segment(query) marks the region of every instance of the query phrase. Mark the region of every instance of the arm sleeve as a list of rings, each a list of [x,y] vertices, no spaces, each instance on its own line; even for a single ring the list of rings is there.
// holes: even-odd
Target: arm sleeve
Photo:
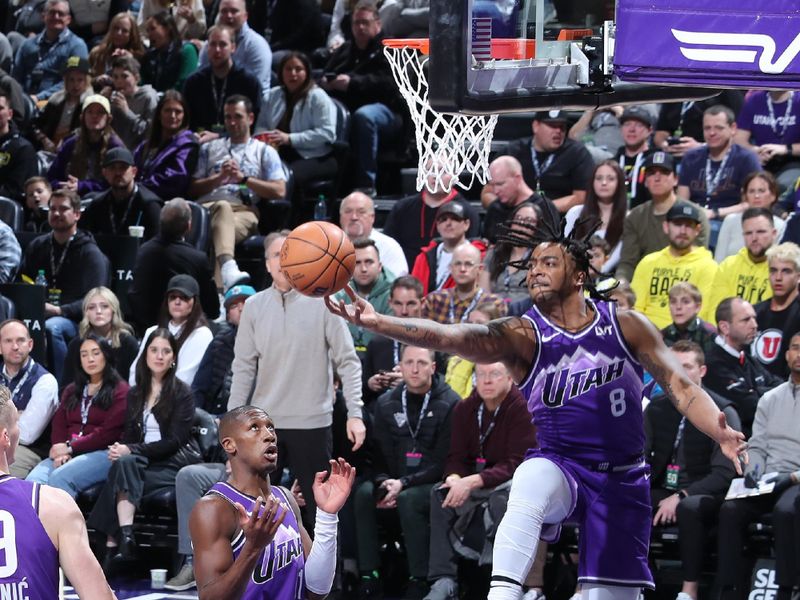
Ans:
[[[347,418],[363,418],[362,413],[363,404],[361,382],[361,364],[354,347],[352,338],[346,326],[345,321],[326,310],[324,318],[325,318],[326,337],[331,350],[330,354],[337,372],[342,381],[343,394],[347,408]]]
[[[54,376],[48,373],[39,378],[31,390],[31,397],[25,409],[20,416],[19,422],[20,432],[20,443],[28,446],[36,442],[52,419],[58,405],[58,386]]]
[[[240,322],[237,332],[234,349],[234,359],[232,365],[232,380],[227,409],[229,410],[248,403],[255,378],[256,378],[260,353],[256,345],[255,320],[255,312],[258,308],[251,302],[247,302],[240,318]]]

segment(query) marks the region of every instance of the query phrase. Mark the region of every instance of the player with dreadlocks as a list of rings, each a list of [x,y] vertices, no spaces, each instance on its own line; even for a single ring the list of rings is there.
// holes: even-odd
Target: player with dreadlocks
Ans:
[[[505,241],[530,247],[531,255],[519,266],[528,270],[526,282],[534,304],[523,317],[506,317],[484,325],[466,324],[443,325],[420,319],[401,319],[377,314],[369,303],[352,293],[353,305],[326,299],[330,310],[353,323],[399,341],[465,357],[477,363],[504,362],[527,399],[540,446],[529,451],[513,477],[508,506],[495,538],[490,600],[519,599],[522,594],[522,584],[533,560],[539,539],[556,540],[562,521],[577,522],[581,530],[579,574],[583,600],[635,600],[642,588],[654,588],[647,561],[650,529],[649,469],[644,460],[644,436],[641,404],[643,368],[650,372],[689,422],[718,442],[739,473],[747,457],[744,436],[729,427],[723,414],[700,387],[692,383],[648,320],[634,311],[616,310],[615,303],[605,301],[589,282],[588,235],[580,239],[562,234],[561,230],[543,223],[537,229],[504,229]]]

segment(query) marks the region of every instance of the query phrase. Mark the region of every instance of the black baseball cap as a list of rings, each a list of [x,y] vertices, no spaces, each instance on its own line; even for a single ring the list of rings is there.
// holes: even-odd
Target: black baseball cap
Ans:
[[[78,56],[70,56],[65,63],[61,73],[64,75],[71,70],[77,70],[82,73],[86,74],[90,74],[90,65],[88,59]]]
[[[652,168],[660,168],[675,173],[675,166],[674,161],[671,155],[662,151],[657,151],[646,157],[643,165],[645,170]]]
[[[702,223],[699,207],[691,203],[683,201],[678,201],[670,208],[666,215],[666,220],[669,221],[681,219],[686,219],[691,220],[697,223]]]
[[[535,113],[534,118],[535,121],[548,122],[552,122],[567,123],[569,119],[568,118],[565,112],[557,109],[547,111],[539,111]]]
[[[102,167],[107,167],[114,163],[123,163],[129,166],[133,166],[135,164],[133,155],[127,148],[121,147],[117,147],[111,149],[106,152],[102,165]]]
[[[438,208],[435,219],[437,221],[445,215],[450,215],[462,221],[468,219],[464,206],[460,203],[455,201],[449,201]]]
[[[186,274],[174,275],[169,281],[166,292],[178,292],[187,297],[191,298],[199,296],[199,286],[196,280],[191,276]]]
[[[643,123],[648,127],[653,127],[653,115],[642,106],[628,106],[623,112],[619,120],[620,124],[621,124],[629,120],[637,120]]]

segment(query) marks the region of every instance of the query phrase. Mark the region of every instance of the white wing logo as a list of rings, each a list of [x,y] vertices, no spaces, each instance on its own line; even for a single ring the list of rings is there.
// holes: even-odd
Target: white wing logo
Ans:
[[[763,74],[782,74],[800,51],[800,34],[798,34],[780,56],[775,61],[776,47],[775,40],[767,34],[724,33],[695,32],[671,29],[673,35],[680,43],[702,46],[698,48],[680,47],[681,53],[690,60],[709,62],[726,62],[755,64],[757,59],[758,67]],[[735,49],[730,49],[730,47],[749,47],[753,50]],[[726,49],[709,48],[710,46],[729,47]]]

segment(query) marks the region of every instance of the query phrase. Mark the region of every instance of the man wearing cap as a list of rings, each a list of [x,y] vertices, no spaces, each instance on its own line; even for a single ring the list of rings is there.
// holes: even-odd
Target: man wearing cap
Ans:
[[[543,216],[549,220],[554,227],[558,227],[561,219],[559,212],[550,200],[542,194],[534,192],[526,182],[523,176],[523,168],[519,161],[512,156],[505,155],[497,158],[489,165],[490,184],[497,199],[488,206],[484,218],[483,236],[491,243],[496,242],[497,226],[506,222],[518,205],[526,201],[538,205]]]
[[[44,7],[44,30],[37,35],[27,39],[16,53],[12,76],[21,83],[25,91],[36,101],[47,100],[63,86],[62,75],[65,63],[70,56],[89,57],[86,43],[68,29],[71,21],[70,6],[68,0],[48,0]]]
[[[647,157],[644,163],[645,175],[645,185],[653,198],[632,209],[625,218],[620,261],[616,269],[616,278],[630,281],[636,266],[644,255],[661,250],[670,242],[663,226],[667,212],[677,201],[675,190],[677,179],[673,157],[659,150]],[[707,246],[708,232],[708,221],[704,212],[700,211],[701,232],[694,243],[700,246]]]
[[[103,163],[102,173],[110,188],[93,200],[84,210],[81,221],[81,227],[95,234],[118,235],[129,235],[129,226],[144,226],[144,239],[149,239],[157,233],[161,207],[159,198],[144,186],[136,183],[135,179],[137,172],[132,154],[128,149],[120,147],[111,149],[106,153]]]
[[[35,150],[30,142],[22,136],[13,120],[14,111],[11,107],[10,98],[5,91],[0,91],[0,196],[4,196],[23,203],[24,197],[24,184],[27,179],[37,174],[36,169],[37,163]]]
[[[45,151],[55,153],[62,140],[80,127],[81,107],[84,100],[90,93],[90,66],[87,59],[79,56],[70,56],[65,63],[63,74],[63,88],[55,92],[50,98],[33,124],[33,130],[36,140]]]
[[[420,252],[415,261],[411,273],[415,277],[422,283],[424,294],[441,289],[452,288],[455,284],[450,272],[450,265],[455,248],[468,241],[466,235],[470,227],[470,221],[462,204],[450,202],[441,206],[437,211],[435,220],[439,239],[434,240]],[[486,245],[481,239],[470,242],[481,251],[481,257],[486,251]]]
[[[717,305],[725,298],[737,296],[752,304],[757,304],[772,297],[772,289],[769,283],[769,265],[766,254],[768,249],[776,243],[777,232],[774,226],[774,217],[769,209],[752,207],[742,212],[742,229],[745,245],[740,251],[722,261],[712,287],[708,302],[704,307],[702,318],[715,324],[714,313]]]
[[[614,158],[618,162],[625,175],[626,187],[629,199],[629,209],[637,206],[650,199],[650,195],[644,182],[645,178],[644,161],[651,152],[649,141],[653,131],[653,115],[645,108],[641,106],[632,106],[625,109],[620,119],[622,136],[624,144],[617,152]]]
[[[533,137],[521,139],[511,143],[506,153],[517,159],[522,167],[522,176],[526,184],[535,191],[542,193],[553,203],[560,213],[564,213],[573,206],[583,204],[594,164],[590,154],[583,145],[567,137],[568,119],[563,111],[553,110],[536,112],[532,125]],[[487,206],[496,199],[495,191],[485,185],[482,195],[482,203]]]
[[[672,322],[669,306],[669,290],[678,281],[687,281],[695,284],[703,296],[707,298],[714,278],[717,272],[718,266],[707,248],[692,245],[701,231],[701,208],[686,202],[676,202],[667,213],[663,228],[670,242],[664,249],[647,255],[638,263],[631,282],[631,288],[636,295],[635,309],[643,313],[658,329],[662,329]]]

